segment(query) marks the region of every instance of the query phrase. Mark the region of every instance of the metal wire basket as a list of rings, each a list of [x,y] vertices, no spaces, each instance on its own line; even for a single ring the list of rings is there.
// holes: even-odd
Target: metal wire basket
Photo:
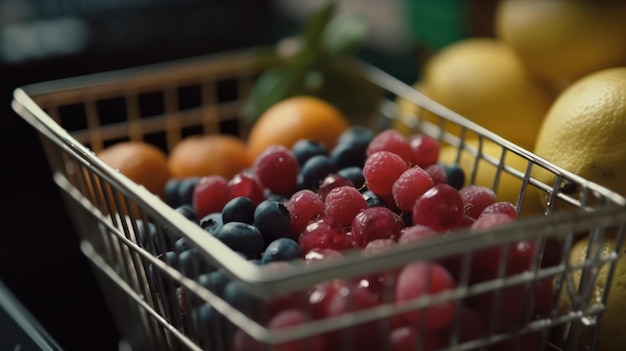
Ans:
[[[439,348],[453,350],[486,349],[529,350],[528,340],[534,340],[533,348],[573,350],[585,346],[594,349],[626,221],[625,199],[607,189],[565,171],[445,108],[380,70],[361,62],[355,63],[367,78],[384,89],[387,97],[381,105],[378,129],[399,121],[412,132],[423,132],[456,149],[456,160],[470,156],[474,168],[467,176],[468,184],[475,182],[478,167],[494,167],[492,187],[497,194],[502,177],[514,177],[519,187],[516,210],[521,214],[530,202],[545,200],[545,215],[525,218],[499,228],[470,234],[465,230],[367,257],[348,253],[340,261],[314,265],[293,264],[289,270],[271,270],[246,260],[152,194],[97,159],[94,153],[120,140],[144,140],[161,146],[167,151],[188,134],[201,133],[248,133],[239,121],[239,109],[263,68],[255,60],[256,48],[169,63],[30,85],[14,90],[13,109],[37,131],[81,243],[81,248],[92,264],[113,316],[125,340],[136,350],[225,350],[240,349],[277,350],[322,350],[316,340],[323,338],[326,350],[388,350],[394,318],[411,313],[425,313],[447,302],[456,311],[453,323],[436,337]],[[368,308],[347,308],[344,313],[331,317],[313,318],[289,329],[268,328],[268,320],[277,301],[297,297],[309,298],[312,290],[327,282],[355,282],[374,275],[382,287],[379,302]],[[461,263],[456,288],[403,303],[392,301],[395,272],[414,261],[438,261],[455,258]],[[531,269],[511,276],[501,268],[497,277],[478,282],[469,279],[472,254],[488,247],[503,247],[500,266],[505,266],[511,244],[531,240],[538,244]],[[512,329],[498,329],[499,302],[512,287],[524,292],[516,300],[522,306],[529,306],[535,287],[548,279],[554,290],[553,298],[540,315],[530,310]],[[464,340],[461,309],[468,300],[483,296],[493,303],[493,315],[485,320],[484,332],[472,340]],[[590,250],[583,264],[570,264],[567,258],[576,240],[587,236],[594,247],[601,247],[609,234],[616,240],[606,256]],[[431,349],[427,342],[432,335],[421,322],[416,327],[415,350]],[[212,280],[221,278],[240,293],[234,298]],[[399,97],[420,107],[410,113],[397,107]],[[549,172],[555,176],[552,184],[542,183],[535,172]],[[504,161],[515,157],[524,159],[525,169],[514,168]],[[496,143],[500,152],[488,154],[482,149],[487,142]],[[596,299],[590,299],[597,283],[604,293]],[[436,115],[435,123],[422,117],[427,112]],[[459,135],[446,132],[450,125],[460,129]],[[608,270],[607,278],[599,280],[600,269]],[[146,232],[147,223],[154,223],[154,231]]]

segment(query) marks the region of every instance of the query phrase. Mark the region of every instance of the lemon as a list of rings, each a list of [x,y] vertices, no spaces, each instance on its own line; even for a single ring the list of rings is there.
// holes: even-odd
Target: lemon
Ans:
[[[616,250],[619,256],[617,260],[608,298],[598,331],[598,340],[597,351],[613,351],[622,350],[626,344],[626,335],[623,331],[624,321],[626,317],[626,262],[624,250]],[[592,248],[591,258],[598,252],[600,259],[606,259],[616,248],[615,236],[607,235],[601,246],[591,245],[588,236],[578,240],[570,252],[569,261],[572,265],[580,265],[585,261],[588,250]],[[604,264],[599,271],[588,302],[590,306],[598,303],[602,303],[601,299],[607,284],[608,264]],[[568,312],[572,310],[571,299],[567,289],[564,285],[559,302],[559,309],[563,312]],[[575,288],[579,286],[582,274],[582,268],[572,271],[570,278]],[[584,345],[589,339],[589,334],[583,333],[580,341],[584,344],[578,349],[583,349]]]
[[[551,80],[559,80],[572,81],[595,71],[626,64],[626,8],[626,2],[609,0],[594,1],[582,0],[501,0],[497,6],[494,19],[496,36],[509,44],[528,68],[534,73]]]
[[[463,169],[466,175],[466,184],[475,184],[495,190],[498,201],[507,201],[517,205],[522,191],[523,180],[505,171],[500,172],[497,183],[498,167],[493,164],[482,159],[476,163],[476,156],[465,150],[461,151],[458,161],[456,163],[457,148],[448,144],[441,147],[439,161],[446,166],[456,164]],[[544,213],[544,207],[540,201],[539,194],[540,190],[533,186],[528,184],[524,191],[519,217],[528,217]],[[511,152],[507,152],[503,162],[507,166],[517,170],[523,175],[526,171],[529,163],[527,159]],[[500,160],[504,148],[489,140],[483,140],[482,153],[490,156],[496,160]],[[478,138],[466,139],[466,144],[474,148],[479,146]],[[470,179],[475,164],[474,180]]]
[[[602,70],[588,75],[573,83],[560,94],[548,112],[540,129],[534,152],[549,161],[586,179],[600,184],[622,195],[626,195],[626,117],[626,66]],[[553,184],[554,175],[539,171],[537,177],[548,184]]]
[[[553,95],[548,87],[531,76],[516,54],[504,42],[495,39],[475,37],[461,40],[447,46],[430,58],[424,65],[422,80],[429,97],[459,114],[513,142],[530,149],[534,146],[535,138],[544,116],[553,101]]]

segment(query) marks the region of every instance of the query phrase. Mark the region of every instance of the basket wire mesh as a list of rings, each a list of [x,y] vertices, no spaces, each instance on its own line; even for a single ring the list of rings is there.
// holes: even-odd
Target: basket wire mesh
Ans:
[[[120,140],[144,140],[170,151],[178,141],[191,134],[232,133],[244,137],[248,134],[237,113],[262,69],[255,60],[257,48],[206,57],[31,85],[16,89],[12,108],[37,131],[81,242],[81,250],[89,258],[123,337],[137,350],[230,350],[237,347],[234,336],[244,334],[258,350],[273,350],[287,342],[301,340],[304,349],[317,350],[313,340],[320,336],[334,341],[326,348],[347,350],[363,346],[359,339],[367,339],[366,334],[388,335],[395,317],[414,312],[424,316],[432,307],[451,302],[459,312],[465,300],[488,295],[494,306],[492,318],[486,321],[484,337],[463,341],[460,312],[456,314],[441,350],[486,350],[499,343],[511,350],[528,350],[524,336],[533,335],[536,349],[571,350],[583,345],[595,350],[597,334],[622,241],[626,214],[621,196],[558,167],[432,101],[418,91],[366,63],[354,62],[369,79],[384,89],[387,94],[373,127],[384,130],[401,117],[396,98],[403,98],[421,107],[401,121],[413,132],[423,132],[437,139],[440,144],[455,146],[457,162],[464,152],[473,158],[473,168],[466,180],[473,184],[481,161],[494,168],[493,190],[497,193],[502,176],[515,177],[520,185],[516,211],[521,212],[529,201],[545,201],[545,215],[521,219],[512,224],[470,235],[467,230],[368,257],[347,253],[342,261],[312,265],[294,263],[288,270],[270,270],[245,260],[162,201],[99,160],[94,153]],[[267,325],[273,303],[289,298],[307,296],[317,286],[329,282],[358,280],[375,274],[382,287],[381,303],[328,318],[313,319],[290,329],[268,329]],[[394,272],[413,261],[458,259],[457,288],[399,304],[393,302]],[[524,292],[517,301],[522,307],[529,304],[534,286],[547,279],[554,283],[554,299],[543,315],[535,316],[530,308],[514,329],[501,331],[497,324],[500,302],[510,288],[521,288]],[[470,268],[474,252],[497,245],[504,248],[497,277],[479,282],[470,281]],[[508,276],[504,267],[513,243],[535,239],[538,246],[531,270]],[[573,265],[567,259],[577,239],[588,236],[591,245],[583,264]],[[608,270],[600,299],[590,300],[602,269]],[[425,326],[420,322],[415,350],[427,350]],[[526,169],[512,168],[505,160],[516,157],[525,159]],[[554,174],[553,184],[545,184],[535,176],[538,171]],[[616,238],[607,256],[599,253],[608,236]],[[496,143],[501,151],[495,156],[484,151],[485,142]],[[245,296],[227,297],[225,286],[236,286]],[[422,118],[425,110],[437,116],[436,123]],[[449,125],[461,127],[458,136],[445,131]],[[559,308],[562,297],[569,299],[568,309]],[[383,342],[374,349],[390,349],[388,343]],[[470,138],[478,139],[478,144],[467,143]],[[578,285],[571,276],[581,275]],[[552,264],[543,265],[552,256]],[[222,278],[226,285],[216,284]]]

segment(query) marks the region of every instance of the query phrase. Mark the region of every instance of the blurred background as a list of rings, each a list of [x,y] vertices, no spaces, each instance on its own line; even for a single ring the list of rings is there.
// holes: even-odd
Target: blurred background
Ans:
[[[3,224],[0,234],[0,279],[17,299],[19,304],[66,350],[117,350],[119,337],[86,260],[79,251],[79,244],[52,179],[48,165],[34,130],[10,109],[12,89],[26,84],[177,59],[258,45],[272,45],[282,38],[298,33],[307,17],[326,0],[293,1],[289,0],[243,0],[221,1],[181,0],[176,1],[158,0],[91,1],[85,0],[0,0],[0,150],[2,163],[0,197],[4,204],[0,219]],[[349,12],[359,12],[366,16],[370,24],[368,40],[357,55],[411,85],[418,79],[420,64],[428,54],[447,43],[466,36],[491,35],[490,18],[493,1],[437,0],[341,0],[339,10]],[[0,316],[0,349],[13,349],[6,326],[12,322]]]

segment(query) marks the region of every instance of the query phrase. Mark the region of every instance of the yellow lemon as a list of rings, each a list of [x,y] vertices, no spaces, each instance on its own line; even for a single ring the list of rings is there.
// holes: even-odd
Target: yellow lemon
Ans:
[[[544,207],[540,201],[539,189],[529,184],[523,189],[523,177],[529,164],[528,160],[507,150],[503,164],[520,172],[517,176],[504,170],[500,171],[497,165],[500,161],[504,148],[496,143],[484,139],[481,150],[483,155],[489,155],[496,164],[491,163],[483,158],[476,162],[477,157],[465,150],[458,152],[456,147],[448,144],[443,146],[440,151],[440,162],[445,165],[457,164],[464,172],[466,176],[466,185],[473,184],[484,186],[496,191],[497,201],[507,201],[517,205],[521,200],[520,217],[525,217],[544,214]],[[480,145],[478,139],[473,138],[466,140],[466,144],[475,149]],[[523,190],[524,196],[519,198]]]
[[[615,236],[609,235],[601,245],[591,245],[588,237],[582,238],[573,246],[569,256],[569,262],[573,265],[581,265],[585,260],[590,249],[591,258],[597,256],[601,259],[607,259],[612,252],[619,254],[610,287],[609,295],[598,331],[598,340],[597,351],[615,351],[622,350],[626,344],[626,335],[623,330],[626,313],[626,260],[624,250],[616,249]],[[602,303],[602,296],[608,283],[607,277],[610,264],[602,264],[588,301],[589,306]],[[568,312],[572,310],[572,301],[566,285],[562,290],[558,308],[563,312]],[[575,289],[579,286],[583,270],[578,269],[571,272],[569,277]],[[589,341],[589,335],[583,331],[580,350],[584,349],[585,343]]]
[[[458,41],[442,49],[425,63],[422,80],[429,97],[457,113],[515,143],[527,148],[532,148],[540,125],[553,100],[553,95],[547,86],[533,77],[510,47],[503,42],[492,38],[479,38],[475,37]]]
[[[550,0],[501,0],[496,8],[495,19],[495,35],[508,44],[532,72],[549,79],[571,81],[598,70],[626,64],[626,2],[609,0],[594,1]]]
[[[545,159],[586,179],[600,184],[622,195],[626,195],[626,119],[626,66],[602,70],[588,75],[573,83],[560,94],[546,116],[541,127],[534,152]],[[554,175],[539,171],[537,177],[548,184],[552,184]]]

